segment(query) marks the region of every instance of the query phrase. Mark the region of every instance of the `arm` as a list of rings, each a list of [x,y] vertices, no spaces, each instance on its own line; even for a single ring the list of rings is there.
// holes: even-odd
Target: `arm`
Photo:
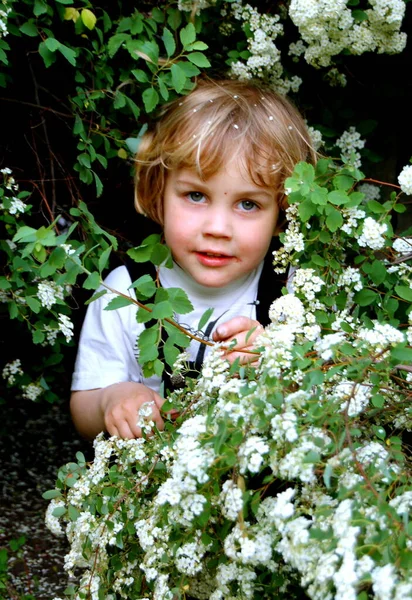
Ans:
[[[228,346],[236,339],[236,344],[233,349],[227,352],[225,356],[232,364],[238,357],[241,364],[255,364],[258,357],[257,353],[251,354],[250,352],[256,351],[255,343],[258,336],[262,333],[263,327],[258,321],[242,316],[233,318],[219,326],[213,334],[213,340],[217,342],[222,342]],[[246,350],[249,352],[244,352]]]
[[[104,388],[82,391],[74,391],[71,396],[70,405],[73,421],[80,434],[87,438],[92,439],[102,431],[106,431],[110,434],[129,439],[141,436],[141,429],[136,425],[139,408],[146,402],[154,402],[152,409],[152,418],[159,430],[163,430],[164,422],[160,415],[160,409],[164,401],[157,393],[140,383],[128,382],[123,382],[110,385]]]

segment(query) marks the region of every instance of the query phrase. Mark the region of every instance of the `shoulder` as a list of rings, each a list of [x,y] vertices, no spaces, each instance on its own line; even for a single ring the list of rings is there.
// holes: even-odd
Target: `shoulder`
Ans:
[[[130,286],[132,282],[128,270],[125,266],[120,266],[109,272],[109,273],[104,280],[105,284],[118,290],[123,292],[127,290]]]

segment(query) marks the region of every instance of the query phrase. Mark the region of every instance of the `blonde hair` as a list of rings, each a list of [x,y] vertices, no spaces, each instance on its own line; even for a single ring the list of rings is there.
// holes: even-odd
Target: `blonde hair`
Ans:
[[[194,91],[183,97],[177,99],[165,106],[153,130],[144,135],[136,155],[135,196],[135,208],[162,226],[163,220],[163,196],[168,170],[187,168],[194,169],[202,180],[206,180],[220,170],[231,156],[238,155],[250,179],[258,186],[277,188],[279,208],[285,208],[283,184],[299,161],[315,162],[316,156],[303,118],[291,103],[284,97],[255,83],[230,80],[213,81],[208,80],[200,82]]]

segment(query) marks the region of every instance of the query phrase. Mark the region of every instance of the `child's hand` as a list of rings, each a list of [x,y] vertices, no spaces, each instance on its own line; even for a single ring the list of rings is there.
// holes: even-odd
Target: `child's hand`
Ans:
[[[226,351],[225,358],[232,364],[238,357],[241,364],[251,364],[255,367],[258,355],[254,346],[255,341],[263,329],[262,325],[257,321],[245,317],[242,316],[233,318],[219,326],[213,334],[213,340],[217,342],[222,342],[227,346],[231,346],[230,350]],[[233,340],[236,340],[236,344],[232,347]]]
[[[137,426],[138,416],[138,411],[143,404],[153,402],[151,420],[154,421],[159,430],[163,430],[164,426],[164,422],[160,414],[160,409],[164,401],[158,394],[143,384],[130,382],[126,382],[112,385],[104,389],[101,401],[101,407],[105,428],[110,435],[114,435],[128,439],[136,438],[142,435],[141,428]]]

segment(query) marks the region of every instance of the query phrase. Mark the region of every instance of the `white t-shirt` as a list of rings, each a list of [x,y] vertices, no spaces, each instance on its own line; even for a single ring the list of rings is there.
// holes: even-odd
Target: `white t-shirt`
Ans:
[[[137,357],[137,338],[144,328],[143,324],[137,323],[136,318],[137,306],[132,304],[116,310],[107,311],[103,309],[116,294],[107,293],[89,305],[81,332],[71,389],[75,391],[102,388],[115,383],[130,381],[143,383],[158,392],[161,382],[159,377],[144,378]],[[159,275],[162,288],[177,287],[185,290],[195,309],[190,313],[176,316],[177,322],[192,332],[196,332],[200,318],[209,307],[215,309],[209,321],[216,321],[210,335],[217,326],[236,316],[245,316],[255,320],[258,283],[263,266],[263,262],[257,269],[223,288],[210,288],[198,284],[175,263],[171,270],[160,266]],[[111,288],[135,298],[134,290],[129,288],[132,282],[126,267],[122,266],[111,271],[104,282]],[[189,348],[190,360],[195,360],[200,348],[200,342],[191,341]],[[210,349],[206,345],[206,354]]]

